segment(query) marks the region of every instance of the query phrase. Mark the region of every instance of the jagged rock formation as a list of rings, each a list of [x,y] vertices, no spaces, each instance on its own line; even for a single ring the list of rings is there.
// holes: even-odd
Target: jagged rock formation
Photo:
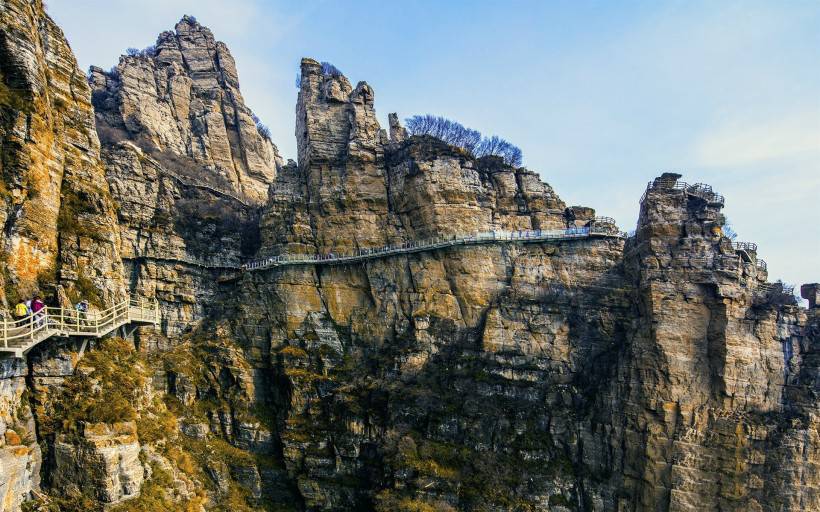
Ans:
[[[330,254],[470,231],[549,229],[585,224],[596,215],[592,207],[568,206],[536,173],[489,157],[479,159],[433,138],[409,137],[392,114],[389,137],[376,121],[373,89],[303,59],[296,123],[299,161],[278,167],[273,145],[258,138],[240,94],[228,50],[189,16],[159,38],[156,51],[122,58],[115,74],[91,69],[101,151],[90,128],[89,91],[80,80],[62,81],[54,63],[73,66],[66,43],[36,1],[16,0],[0,5],[4,182],[7,188],[5,252],[55,236],[23,229],[40,200],[55,220],[76,203],[69,191],[84,190],[81,217],[106,236],[89,237],[62,230],[47,253],[69,295],[91,282],[102,298],[129,289],[161,300],[164,325],[158,331],[140,330],[131,341],[54,340],[39,346],[23,360],[0,359],[0,511],[19,511],[23,500],[61,510],[409,510],[675,510],[819,510],[817,392],[820,332],[817,284],[802,287],[811,308],[800,308],[782,287],[772,286],[754,246],[735,246],[723,236],[722,200],[703,187],[686,187],[671,173],[657,178],[643,195],[637,233],[628,239],[601,238],[549,244],[463,246],[336,266],[287,267],[241,273],[229,269],[249,257],[287,253]],[[49,183],[62,183],[63,198],[47,187],[29,194],[41,157],[49,159]],[[82,263],[98,257],[102,271],[80,278]],[[55,101],[68,82],[75,92],[72,104]],[[10,281],[37,284],[34,274],[9,273]],[[74,133],[86,134],[87,149],[76,148]],[[19,134],[26,122],[32,126],[32,141]],[[23,95],[5,94],[25,82]]]
[[[267,198],[268,188],[282,162],[274,144],[257,129],[250,110],[244,105],[233,60],[225,44],[215,41],[211,31],[186,15],[175,27],[175,32],[164,32],[158,37],[156,46],[137,55],[122,56],[118,65],[109,73],[92,66],[89,76],[110,188],[120,206],[119,215],[123,238],[121,251],[132,291],[159,298],[164,312],[162,333],[172,335],[191,330],[218,298],[220,273],[203,265],[237,265],[258,249],[258,208]],[[147,346],[167,346],[167,338],[146,331],[140,341]]]
[[[118,65],[108,73],[97,67],[91,67],[90,76],[98,125],[104,138],[115,143],[125,138],[130,139],[164,159],[173,161],[175,156],[189,158],[206,169],[213,179],[255,202],[265,202],[269,184],[275,177],[281,162],[277,149],[268,136],[259,130],[251,112],[245,105],[239,89],[238,75],[233,58],[224,43],[216,41],[208,28],[202,26],[192,17],[184,16],[174,30],[161,33],[155,45],[138,55],[122,56]]]
[[[627,491],[630,500],[620,499],[618,505],[639,509],[700,510],[706,509],[735,510],[818,509],[817,480],[810,477],[813,456],[805,452],[802,460],[793,458],[794,440],[781,444],[784,437],[802,439],[817,427],[811,413],[793,394],[811,393],[812,385],[797,374],[815,371],[813,363],[803,360],[814,352],[816,309],[808,316],[787,295],[782,302],[760,288],[766,277],[753,252],[747,261],[719,231],[725,220],[720,213],[721,205],[673,187],[678,175],[666,175],[657,179],[643,200],[636,238],[626,248],[625,262],[636,283],[637,320],[620,355],[613,381],[614,398],[608,419],[594,428],[598,435],[584,440],[594,453],[613,453],[613,447],[621,447],[613,469],[622,492]],[[624,429],[607,441],[604,433],[615,424]],[[817,450],[802,442],[798,442],[801,450]],[[607,399],[598,400],[602,411]]]

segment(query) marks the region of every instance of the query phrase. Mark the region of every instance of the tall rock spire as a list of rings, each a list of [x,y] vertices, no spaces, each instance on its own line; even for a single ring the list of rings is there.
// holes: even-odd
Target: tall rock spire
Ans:
[[[245,104],[239,89],[238,75],[233,57],[225,44],[215,40],[211,31],[189,16],[184,16],[176,25],[174,30],[161,33],[154,46],[122,56],[117,66],[106,72],[96,66],[90,69],[90,78],[97,115],[98,126],[103,144],[129,139],[155,154],[188,157],[198,166],[211,171],[211,178],[257,202],[263,201],[281,163],[277,148],[252,112]]]

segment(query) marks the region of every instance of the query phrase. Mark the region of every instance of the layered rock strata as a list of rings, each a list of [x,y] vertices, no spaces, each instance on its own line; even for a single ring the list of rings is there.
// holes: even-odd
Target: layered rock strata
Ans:
[[[678,175],[658,177],[644,198],[636,236],[626,246],[625,263],[634,283],[637,308],[625,346],[621,349],[612,381],[614,395],[595,399],[601,412],[609,405],[611,412],[583,438],[592,453],[612,457],[616,488],[627,497],[614,497],[608,506],[640,510],[767,510],[819,508],[816,480],[805,476],[813,472],[813,456],[807,452],[801,461],[794,459],[795,438],[802,439],[817,427],[813,415],[797,397],[814,391],[805,376],[817,371],[812,356],[818,341],[811,315],[796,305],[793,297],[761,286],[767,276],[754,255],[739,251],[722,234],[721,202],[711,201],[675,186]],[[804,441],[800,449],[814,451]]]
[[[89,88],[61,31],[51,19],[43,15],[41,1],[6,1],[0,9],[0,24],[3,28],[0,44],[0,71],[2,75],[0,94],[3,186],[0,219],[3,224],[3,302],[7,306],[20,298],[29,298],[36,293],[47,294],[58,282],[73,290],[78,281],[84,292],[94,292],[101,302],[122,297],[124,291],[119,250],[119,233],[114,206],[100,159]]]
[[[0,167],[3,176],[0,191],[0,220],[3,226],[0,254],[3,262],[0,298],[6,312],[18,301],[39,294],[55,302],[60,297],[91,299],[96,306],[122,299],[126,290],[119,253],[120,237],[114,206],[101,161],[88,85],[59,27],[44,13],[41,0],[13,0],[0,4]],[[23,360],[1,359],[0,364],[0,510],[19,510],[22,503],[39,490],[42,456],[31,401],[34,394],[27,382],[29,368]]]
[[[168,336],[175,337],[184,332],[190,332],[200,321],[208,316],[208,308],[220,299],[220,291],[231,283],[223,281],[232,276],[227,271],[255,253],[259,245],[259,209],[238,196],[168,171],[164,166],[132,143],[125,141],[105,148],[103,155],[108,171],[107,177],[113,194],[120,206],[118,214],[122,236],[121,252],[130,288],[139,295],[158,299],[162,310],[161,336],[151,329],[140,329],[141,341],[145,347],[168,346]]]
[[[25,379],[27,371],[23,361],[18,359],[0,359],[0,511],[17,511],[32,492],[40,489],[40,468],[42,457],[36,434],[36,426],[29,402],[29,392]]]
[[[790,391],[804,397],[816,336],[808,317],[792,298],[764,286],[767,276],[754,251],[737,248],[722,235],[722,202],[697,187],[677,187],[677,176],[664,175],[646,192],[636,236],[625,243],[604,240],[541,246],[508,246],[453,249],[344,266],[272,270],[246,277],[235,303],[265,296],[265,308],[246,309],[236,324],[255,325],[254,336],[241,327],[235,330],[254,366],[269,366],[288,383],[289,401],[269,404],[279,411],[282,457],[309,511],[399,507],[669,510],[703,509],[774,510],[780,506],[816,508],[816,484],[810,478],[813,456],[798,464],[792,453],[812,445],[794,441],[816,430],[804,404],[791,402]],[[444,234],[501,229],[538,229],[565,225],[565,204],[531,172],[472,157],[429,139],[388,143],[371,113],[373,91],[363,82],[353,89],[342,76],[325,76],[315,61],[304,62],[297,118],[300,163],[285,168],[271,191],[271,202],[263,217],[263,251],[333,253]],[[595,212],[575,207],[582,216]]]

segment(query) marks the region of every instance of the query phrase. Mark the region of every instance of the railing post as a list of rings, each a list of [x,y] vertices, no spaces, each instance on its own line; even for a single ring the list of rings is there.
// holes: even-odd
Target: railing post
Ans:
[[[8,348],[8,333],[7,320],[4,316],[3,321],[3,332],[4,348]]]

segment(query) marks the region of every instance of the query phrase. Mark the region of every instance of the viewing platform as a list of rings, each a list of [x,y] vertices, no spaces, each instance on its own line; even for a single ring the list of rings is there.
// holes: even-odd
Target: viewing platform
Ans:
[[[715,192],[710,185],[701,183],[690,184],[680,181],[672,180],[657,179],[648,183],[646,190],[640,200],[640,204],[644,203],[648,193],[653,190],[665,190],[680,191],[688,195],[700,198],[708,203],[708,204],[723,207],[725,203],[725,197]]]

